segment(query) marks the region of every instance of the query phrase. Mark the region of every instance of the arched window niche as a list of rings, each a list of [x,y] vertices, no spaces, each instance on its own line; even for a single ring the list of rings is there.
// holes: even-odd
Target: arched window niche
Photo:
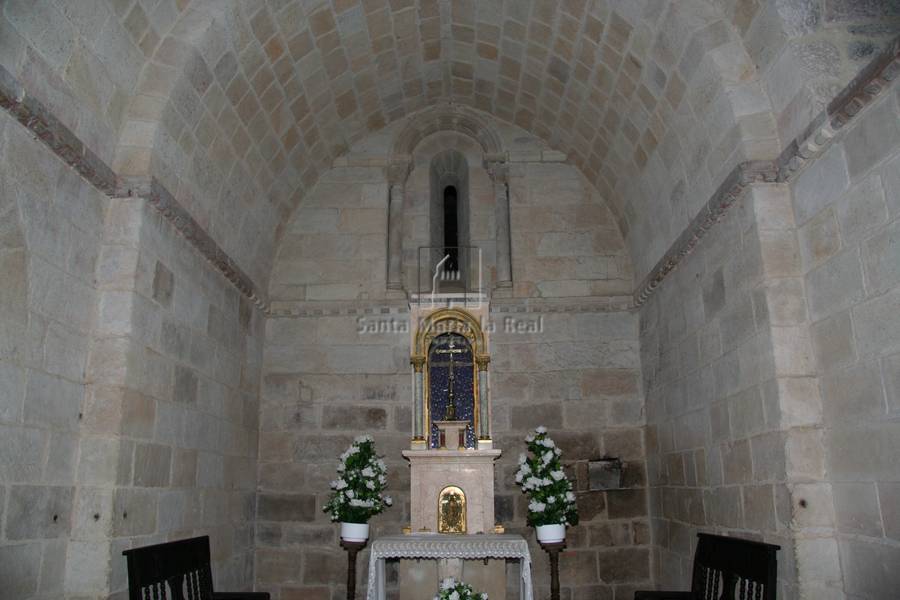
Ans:
[[[473,252],[471,248],[469,196],[469,166],[465,155],[456,150],[450,149],[439,153],[432,158],[430,165],[429,254],[428,261],[430,265],[442,265],[434,270],[434,284],[438,292],[449,293],[471,291],[473,285],[467,280],[471,275]]]

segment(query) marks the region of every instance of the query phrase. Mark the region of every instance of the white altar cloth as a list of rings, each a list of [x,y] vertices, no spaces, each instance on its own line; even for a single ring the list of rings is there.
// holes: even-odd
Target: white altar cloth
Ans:
[[[385,559],[401,558],[408,559],[443,559],[447,558],[470,559],[519,559],[521,567],[520,596],[521,600],[533,600],[530,554],[526,540],[522,536],[510,534],[476,534],[472,535],[432,534],[417,534],[386,536],[379,538],[372,543],[369,560],[367,600],[385,600]]]

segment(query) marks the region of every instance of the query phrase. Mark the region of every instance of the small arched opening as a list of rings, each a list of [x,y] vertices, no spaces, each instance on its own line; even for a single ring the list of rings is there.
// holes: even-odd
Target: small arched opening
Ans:
[[[430,176],[430,201],[429,220],[430,236],[429,264],[434,265],[434,277],[440,292],[466,292],[471,259],[469,224],[469,167],[465,156],[457,150],[447,150],[435,156],[431,161]]]

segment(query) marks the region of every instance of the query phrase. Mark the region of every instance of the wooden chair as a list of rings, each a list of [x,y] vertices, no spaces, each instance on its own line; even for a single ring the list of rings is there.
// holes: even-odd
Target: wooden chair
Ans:
[[[217,593],[213,591],[210,563],[209,536],[193,538],[131,549],[123,552],[127,560],[129,600],[268,600],[270,596],[266,593]]]
[[[775,600],[777,588],[777,565],[776,554],[780,546],[737,538],[698,533],[699,540],[694,556],[691,592],[651,591],[636,591],[634,600]]]

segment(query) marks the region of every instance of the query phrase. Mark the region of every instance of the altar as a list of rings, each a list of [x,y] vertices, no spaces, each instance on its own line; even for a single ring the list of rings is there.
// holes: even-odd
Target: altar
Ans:
[[[410,462],[410,522],[405,535],[381,537],[373,542],[370,556],[368,598],[384,599],[384,560],[399,559],[400,600],[418,600],[434,596],[443,578],[461,579],[494,600],[506,599],[507,560],[514,559],[520,562],[520,599],[532,600],[531,563],[527,542],[521,536],[505,534],[503,526],[494,520],[494,463],[503,451],[493,446],[489,378],[490,358],[488,332],[480,325],[488,319],[487,303],[475,308],[411,306],[411,320],[419,325],[410,333],[413,414],[411,447],[401,453]]]
[[[373,542],[369,559],[367,594],[367,600],[385,600],[385,559],[423,559],[449,561],[496,559],[506,560],[511,559],[520,561],[520,599],[525,600],[533,600],[531,574],[531,560],[526,540],[519,535],[495,534],[461,536],[451,534],[412,534],[381,537]],[[434,595],[434,590],[422,598],[429,598]],[[502,583],[505,586],[505,577]]]

